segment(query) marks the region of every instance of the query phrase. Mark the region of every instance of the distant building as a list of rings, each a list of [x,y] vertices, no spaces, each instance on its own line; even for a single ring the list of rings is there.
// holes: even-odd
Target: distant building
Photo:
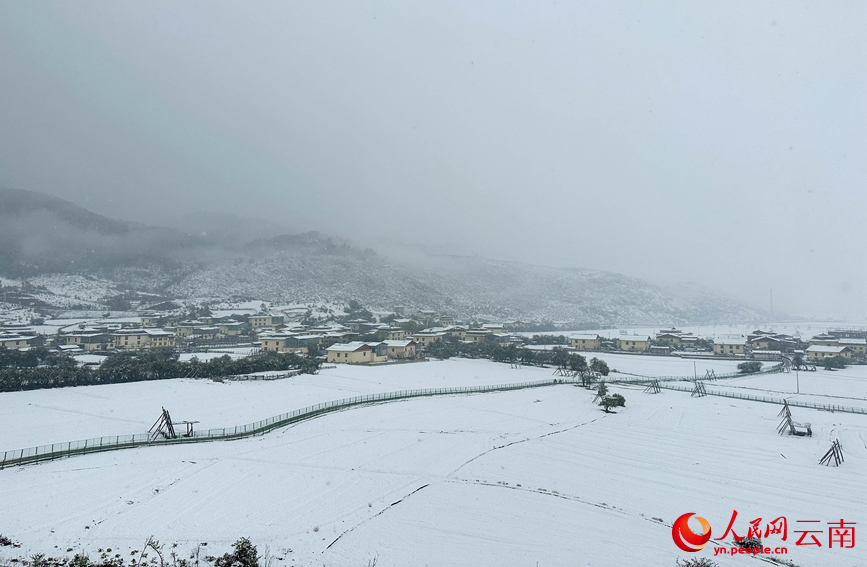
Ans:
[[[385,340],[384,343],[386,345],[388,357],[392,359],[411,359],[416,357],[416,342],[412,340]]]
[[[744,338],[733,338],[729,339],[714,339],[713,350],[714,354],[724,356],[743,356],[747,352],[746,339]]]
[[[648,352],[655,355],[670,355],[673,347],[666,345],[650,345]]]
[[[37,335],[25,335],[13,334],[0,334],[0,347],[4,347],[11,350],[24,350],[36,346],[37,339]]]
[[[183,321],[179,323],[175,326],[175,332],[178,337],[187,337],[195,334],[196,328],[203,325],[200,321],[196,320],[197,321]]]
[[[448,326],[443,329],[443,331],[450,336],[456,337],[460,339],[463,339],[468,331],[467,327],[461,326]]]
[[[570,344],[574,349],[582,351],[596,351],[600,350],[600,336],[596,334],[582,334],[578,335],[572,335],[570,338]]]
[[[284,316],[272,315],[263,313],[259,313],[249,317],[250,325],[254,328],[259,328],[270,327],[274,328],[282,326],[284,323]]]
[[[260,350],[264,352],[285,352],[286,342],[290,335],[270,334],[259,336]]]
[[[623,336],[617,338],[617,345],[620,350],[632,352],[641,352],[648,351],[650,346],[651,340],[649,336]]]
[[[503,324],[497,323],[495,324],[483,324],[481,329],[495,334],[507,334],[508,332],[507,328]]]
[[[797,347],[797,343],[790,337],[782,335],[767,335],[756,337],[749,341],[751,350],[777,350],[781,352],[791,352]]]
[[[473,329],[467,331],[464,336],[462,340],[473,343],[480,343],[494,340],[494,333],[487,330],[483,330]]]
[[[408,333],[406,330],[396,327],[382,327],[376,330],[376,335],[379,340],[403,340],[407,337]]]
[[[852,351],[848,347],[842,346],[826,346],[814,345],[807,348],[806,351],[807,359],[812,362],[818,362],[820,363],[826,358],[838,356],[842,356],[848,359],[852,358]]]
[[[356,335],[345,332],[337,331],[331,331],[322,335],[320,345],[325,348],[329,347],[334,344],[341,343],[345,343],[350,341],[351,337]]]
[[[142,327],[159,327],[162,325],[164,318],[163,316],[155,314],[145,314],[140,317],[140,322]]]
[[[412,339],[417,343],[422,346],[427,346],[437,341],[442,339],[446,336],[446,332],[420,332],[413,334]]]
[[[679,346],[681,343],[682,332],[675,330],[668,331],[661,331],[657,333],[654,338],[654,342],[662,345]]]
[[[194,335],[195,336],[203,338],[212,339],[216,337],[219,333],[219,328],[215,326],[200,326],[195,328]]]
[[[808,346],[838,346],[838,338],[829,334],[822,334],[812,337],[808,342]]]
[[[867,339],[867,331],[863,330],[847,329],[833,329],[828,332],[829,335],[833,336],[838,339],[849,338],[849,339],[854,338]]]
[[[221,335],[226,336],[236,336],[242,334],[247,327],[244,323],[240,322],[224,322],[216,325],[218,330]]]
[[[863,356],[867,355],[867,339],[859,338],[841,338],[837,341],[839,346],[844,346],[850,349],[855,356]]]
[[[289,333],[277,333],[270,332],[260,335],[260,349],[263,351],[290,353],[307,354],[311,346],[319,345],[323,337],[317,334],[300,335]]]
[[[109,349],[113,345],[112,337],[109,333],[94,331],[89,332],[78,332],[70,334],[60,335],[60,339],[64,345],[71,346],[78,346],[84,351],[104,351]]]
[[[337,363],[360,364],[383,361],[387,359],[387,346],[383,343],[377,343],[377,345],[382,344],[378,351],[385,354],[378,354],[377,349],[369,344],[358,341],[354,342],[339,344],[334,344],[326,349],[328,363]]]
[[[115,331],[111,334],[112,342],[112,348],[120,350],[132,350],[173,347],[175,343],[175,334],[168,331],[156,329],[143,329],[120,329]]]

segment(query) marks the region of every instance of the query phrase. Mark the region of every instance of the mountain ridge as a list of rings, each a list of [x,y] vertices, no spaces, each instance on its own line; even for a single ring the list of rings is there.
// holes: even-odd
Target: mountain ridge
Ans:
[[[277,235],[228,244],[218,238],[208,238],[207,226],[197,226],[198,235],[173,228],[141,226],[104,217],[62,199],[28,191],[0,188],[0,274],[9,277],[30,277],[54,273],[89,276],[127,288],[183,299],[218,300],[232,298],[258,299],[275,302],[334,301],[358,300],[371,307],[390,311],[397,306],[433,309],[463,318],[480,317],[537,321],[613,324],[668,324],[740,322],[767,319],[767,314],[700,287],[681,293],[624,274],[581,268],[553,268],[514,261],[455,255],[418,256],[413,263],[354,247],[347,241],[317,232]]]

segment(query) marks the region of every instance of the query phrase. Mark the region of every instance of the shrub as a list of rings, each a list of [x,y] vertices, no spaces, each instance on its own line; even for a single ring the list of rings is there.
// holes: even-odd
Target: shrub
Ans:
[[[826,357],[823,361],[824,368],[827,370],[842,369],[846,367],[847,363],[847,359],[842,356],[838,355],[833,357]]]
[[[737,547],[742,548],[749,550],[760,550],[764,547],[761,539],[757,537],[750,537],[740,540],[736,540],[732,543]]]
[[[231,553],[227,553],[220,557],[214,560],[216,567],[259,567],[257,549],[251,542],[249,538],[241,538],[232,545],[235,550]]]
[[[593,357],[590,362],[590,370],[597,372],[603,376],[607,376],[610,371],[606,361]]]
[[[740,373],[755,373],[760,371],[762,367],[762,362],[758,361],[747,361],[742,363],[738,364],[737,368]]]
[[[597,393],[600,397],[604,397],[608,393],[608,389],[607,386],[604,381],[602,381],[598,384],[597,389]]]
[[[603,408],[606,413],[610,413],[610,409],[614,407],[625,407],[625,398],[619,394],[615,394],[611,396],[606,396],[602,398],[599,405],[603,407]]]
[[[718,567],[719,564],[708,558],[702,557],[700,558],[692,558],[685,560],[677,559],[676,563],[677,567]]]

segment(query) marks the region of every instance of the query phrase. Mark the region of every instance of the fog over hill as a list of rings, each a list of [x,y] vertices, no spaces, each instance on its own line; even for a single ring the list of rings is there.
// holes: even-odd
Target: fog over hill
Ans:
[[[766,319],[768,315],[695,285],[662,288],[646,281],[610,272],[574,268],[564,269],[466,256],[428,255],[395,258],[352,246],[350,242],[315,232],[271,236],[277,228],[250,229],[238,217],[200,215],[180,223],[174,228],[152,227],[120,222],[96,214],[61,199],[23,190],[0,189],[0,276],[22,278],[54,273],[84,275],[142,291],[156,292],[176,298],[205,299],[247,298],[278,302],[345,301],[353,298],[372,308],[391,309],[397,306],[432,309],[464,318],[481,317],[607,324],[663,324],[739,322]]]

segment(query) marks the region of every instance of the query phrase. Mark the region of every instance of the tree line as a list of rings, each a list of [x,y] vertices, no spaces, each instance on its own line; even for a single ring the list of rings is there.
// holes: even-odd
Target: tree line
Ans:
[[[489,342],[467,343],[454,336],[446,336],[425,347],[425,354],[434,358],[447,359],[452,357],[475,358],[485,358],[498,362],[519,363],[523,365],[550,365],[580,373],[591,371],[607,376],[610,370],[604,361],[593,357],[589,363],[586,358],[576,353],[571,353],[563,348],[555,347],[550,350],[533,350],[513,343],[509,344],[504,344]]]
[[[52,352],[44,348],[35,348],[25,352],[15,351],[0,347],[0,392],[87,385],[120,383],[190,377],[201,378],[213,378],[267,371],[281,371],[297,369],[304,373],[315,374],[321,364],[316,357],[287,353],[268,352],[235,360],[227,355],[204,361],[194,358],[189,361],[179,361],[179,355],[173,349],[165,348],[134,352],[119,352],[111,354],[97,367],[81,366],[71,357]]]

